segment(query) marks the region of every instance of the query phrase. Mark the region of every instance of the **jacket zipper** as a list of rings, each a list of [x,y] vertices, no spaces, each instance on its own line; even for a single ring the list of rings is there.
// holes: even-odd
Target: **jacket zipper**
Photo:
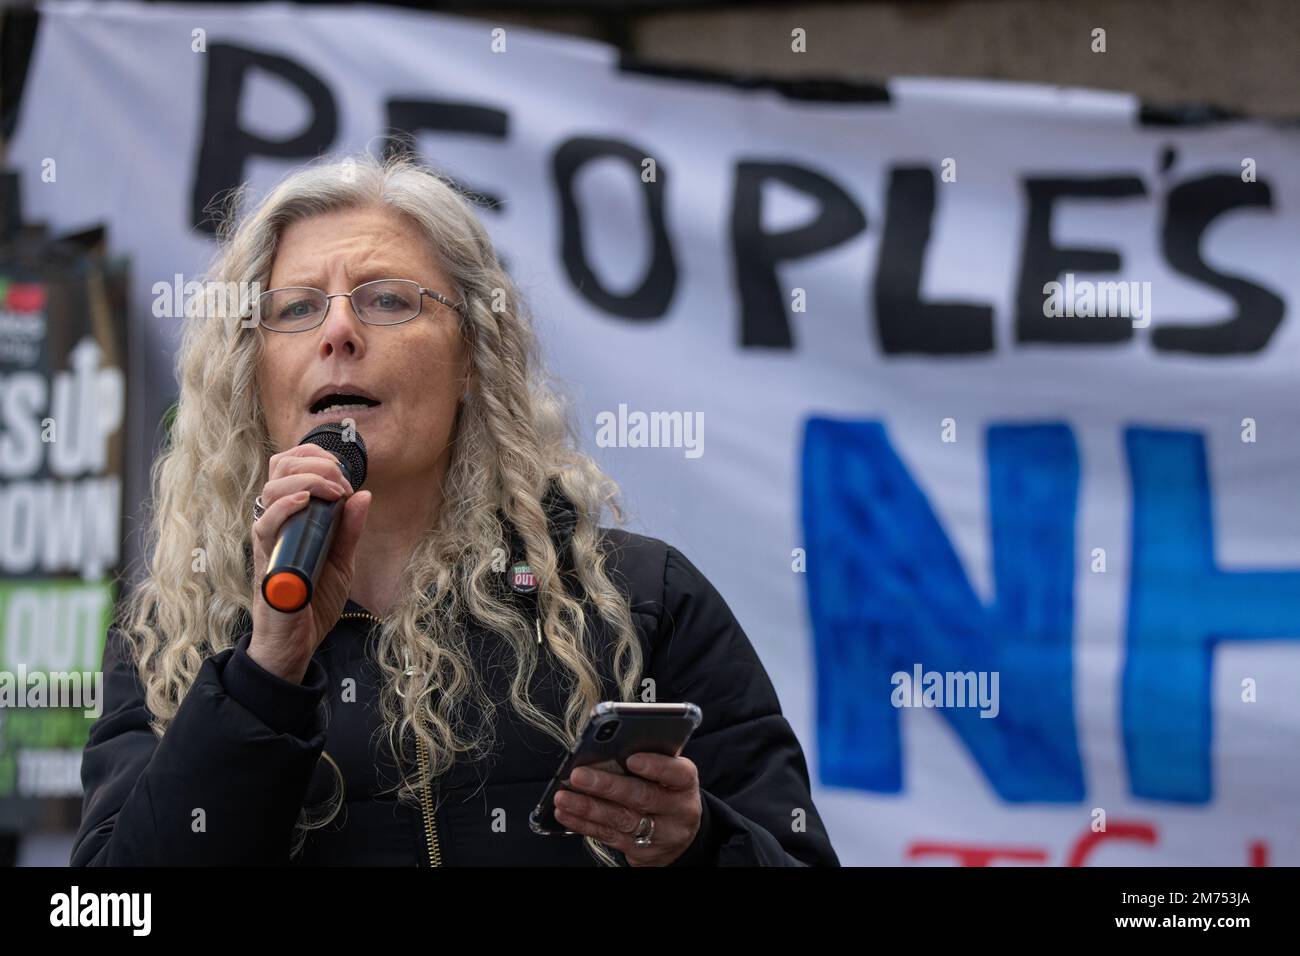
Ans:
[[[435,817],[429,785],[426,781],[422,786],[420,791],[421,809],[425,830],[427,848],[431,867],[442,865]],[[427,770],[428,764],[427,752],[421,739],[417,735],[416,740],[416,746],[421,776],[423,777]]]
[[[432,799],[429,785],[427,780],[420,789],[421,813],[430,867],[441,865],[441,855],[435,815],[432,806]],[[420,775],[424,777],[427,771],[428,763],[427,752],[421,739],[417,736],[415,741]],[[366,612],[347,612],[342,614],[340,619],[367,619],[373,622],[382,623],[380,619]]]

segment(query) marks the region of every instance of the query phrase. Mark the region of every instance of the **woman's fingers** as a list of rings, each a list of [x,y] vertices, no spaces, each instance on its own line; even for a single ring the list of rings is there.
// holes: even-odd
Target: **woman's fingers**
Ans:
[[[699,822],[691,822],[690,817],[679,813],[655,814],[652,843],[644,848],[635,844],[635,833],[642,815],[605,801],[561,792],[556,798],[556,819],[566,829],[595,839],[624,853],[631,866],[664,865],[675,859],[693,842]],[[581,809],[570,809],[568,805],[576,801],[585,801]]]
[[[280,462],[290,458],[311,457],[321,458],[325,460],[334,460],[334,456],[319,445],[308,443],[296,446],[274,454],[269,458],[269,467],[273,469]]]
[[[645,813],[638,809],[593,796],[562,790],[555,797],[555,815],[558,822],[568,830],[591,837],[624,853],[631,866],[664,865],[678,858],[693,842],[699,830],[702,811],[699,795],[670,791],[670,807],[659,813]],[[649,846],[636,846],[635,834],[643,816],[653,817],[654,825]]]
[[[691,791],[698,786],[698,768],[688,757],[672,756],[651,752],[640,752],[629,757],[626,765],[629,770],[638,776],[652,781],[673,790]]]
[[[631,839],[629,834],[619,832],[608,826],[591,821],[584,817],[574,815],[563,810],[556,809],[556,818],[567,830],[594,838],[607,846],[627,852],[631,845]]]
[[[349,494],[345,486],[319,473],[309,472],[303,473],[291,474],[268,481],[262,490],[262,501],[264,506],[268,507],[281,497],[306,491],[310,494],[331,501]]]
[[[334,547],[337,548],[338,561],[343,568],[351,568],[356,547],[362,535],[372,496],[371,491],[361,491],[350,497],[344,507],[344,511]]]
[[[669,809],[672,793],[652,782],[629,775],[616,774],[588,767],[580,767],[571,773],[568,783],[574,789],[592,796],[607,799],[639,810],[644,813],[661,813]]]
[[[353,489],[334,455],[314,445],[308,445],[309,449],[316,449],[320,454],[295,455],[287,452],[272,456],[266,468],[266,475],[272,480],[291,475],[319,475],[344,487],[351,493]]]
[[[283,496],[268,504],[264,513],[253,523],[252,530],[255,564],[259,579],[264,570],[266,561],[274,544],[275,538],[284,522],[294,513],[305,507],[310,497],[310,492],[302,491],[297,493]]]
[[[623,851],[633,865],[656,865],[675,859],[689,846],[698,830],[702,814],[702,802],[697,788],[698,770],[694,763],[686,758],[643,753],[629,759],[628,766],[646,777],[614,774],[588,767],[575,769],[569,779],[570,790],[561,790],[555,797],[556,817],[567,829],[584,834]],[[650,847],[638,847],[631,841],[643,815],[655,818],[655,829]],[[651,776],[668,781],[673,787],[652,781]]]
[[[644,814],[638,813],[626,806],[601,799],[561,790],[556,794],[555,803],[557,810],[624,834],[633,834]]]
[[[343,486],[349,494],[354,490],[343,472],[336,457],[315,445],[306,445],[272,456],[268,464],[268,477],[273,480],[291,475],[304,474],[316,474]]]

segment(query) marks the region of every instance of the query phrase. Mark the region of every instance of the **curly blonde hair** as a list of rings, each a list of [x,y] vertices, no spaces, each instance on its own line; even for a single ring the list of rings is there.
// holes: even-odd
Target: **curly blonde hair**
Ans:
[[[515,652],[509,704],[519,717],[568,748],[601,694],[598,654],[588,643],[583,602],[565,589],[542,501],[553,481],[577,510],[569,557],[589,605],[614,629],[613,678],[624,700],[633,699],[643,657],[627,601],[606,573],[597,525],[607,507],[622,524],[618,487],[582,452],[558,390],[545,380],[530,316],[472,207],[445,178],[402,153],[381,161],[365,154],[325,159],[289,173],[247,214],[236,213],[248,186],[226,196],[208,286],[267,287],[281,232],[291,223],[328,211],[384,205],[407,215],[426,234],[453,289],[447,290],[459,307],[461,333],[469,344],[475,385],[459,414],[441,512],[417,545],[399,588],[399,599],[381,625],[376,654],[384,679],[380,697],[381,720],[398,767],[404,767],[402,740],[413,734],[430,755],[423,776],[411,769],[397,787],[400,800],[417,803],[419,791],[460,759],[477,759],[492,750],[494,714],[459,621],[466,614],[508,639]],[[163,734],[206,657],[232,646],[254,595],[249,506],[265,482],[272,448],[256,387],[263,341],[248,321],[216,320],[204,301],[189,308],[178,356],[179,399],[170,438],[151,470],[152,498],[145,520],[147,574],[129,593],[119,625],[130,643],[157,734]],[[494,558],[512,547],[501,514],[512,524],[536,574],[539,616],[569,694],[560,720],[535,707],[527,690],[538,660],[534,624],[492,587]],[[338,786],[328,812],[301,814],[291,852],[301,851],[307,831],[333,820],[343,802],[341,774],[333,767]],[[604,864],[616,862],[608,848],[588,838],[587,848]],[[205,557],[202,574],[193,569],[198,553]]]

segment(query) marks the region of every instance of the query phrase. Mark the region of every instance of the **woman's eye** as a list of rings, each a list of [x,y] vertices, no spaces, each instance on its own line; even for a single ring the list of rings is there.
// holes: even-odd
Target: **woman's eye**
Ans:
[[[287,318],[299,318],[310,314],[312,308],[311,304],[305,300],[300,300],[291,303],[281,310],[280,315]]]
[[[372,305],[378,308],[391,310],[402,306],[406,303],[397,295],[392,293],[379,293],[372,302]]]

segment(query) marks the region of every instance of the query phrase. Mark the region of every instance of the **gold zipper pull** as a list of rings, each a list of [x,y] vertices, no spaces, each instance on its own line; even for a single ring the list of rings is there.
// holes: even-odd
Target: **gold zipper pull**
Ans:
[[[543,641],[540,621],[540,617],[535,617],[535,619],[538,647],[542,646]]]

